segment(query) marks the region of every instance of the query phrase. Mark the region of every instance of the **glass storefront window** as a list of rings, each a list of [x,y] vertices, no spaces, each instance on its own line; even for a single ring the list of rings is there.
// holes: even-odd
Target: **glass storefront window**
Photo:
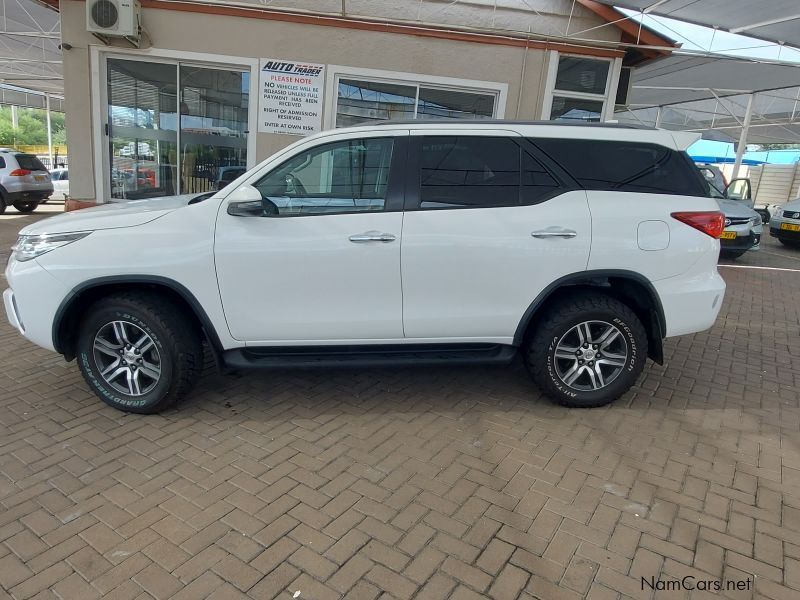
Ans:
[[[177,128],[177,85],[175,65],[170,65],[108,58],[108,109],[111,194],[113,198],[142,198],[168,195],[176,193]]]
[[[416,87],[382,82],[361,81],[341,79],[338,86],[338,92],[336,118],[336,127],[343,127],[373,121],[413,119],[414,115],[416,96]]]
[[[342,127],[375,121],[421,119],[444,119],[491,118],[495,113],[496,96],[490,93],[457,90],[409,83],[396,83],[347,78],[338,81],[335,127]]]
[[[246,168],[250,74],[246,71],[208,68],[176,63],[154,62],[107,58],[107,84],[110,167],[108,174],[112,198],[131,199],[163,196],[181,193],[197,193],[219,189]]]
[[[242,173],[246,167],[249,94],[249,73],[236,71],[180,65],[181,109],[180,152],[181,193],[199,193],[218,189],[229,183],[225,174],[240,171],[228,167],[239,167]]]

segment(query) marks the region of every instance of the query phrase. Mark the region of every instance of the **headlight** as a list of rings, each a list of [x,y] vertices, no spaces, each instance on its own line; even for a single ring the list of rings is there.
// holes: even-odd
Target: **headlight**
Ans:
[[[771,216],[780,216],[782,213],[783,209],[783,205],[779,204],[768,205],[768,210]]]
[[[753,217],[750,220],[751,226],[755,227],[763,225],[762,224],[762,219],[760,215]]]
[[[15,259],[22,262],[36,258],[55,249],[81,239],[92,233],[90,232],[75,232],[77,233],[54,234],[28,235],[23,235],[18,237],[16,244],[12,246]]]

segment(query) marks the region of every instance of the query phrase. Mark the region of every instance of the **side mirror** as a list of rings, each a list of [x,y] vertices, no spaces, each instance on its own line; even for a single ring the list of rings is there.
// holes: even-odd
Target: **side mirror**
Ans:
[[[752,197],[750,180],[746,178],[738,178],[731,181],[726,187],[724,193],[725,197],[732,200],[742,201],[748,203],[752,209],[754,202]]]
[[[249,217],[262,216],[263,213],[261,203],[262,198],[261,194],[253,185],[243,184],[228,195],[226,199],[228,203],[227,213],[232,216],[245,217]]]

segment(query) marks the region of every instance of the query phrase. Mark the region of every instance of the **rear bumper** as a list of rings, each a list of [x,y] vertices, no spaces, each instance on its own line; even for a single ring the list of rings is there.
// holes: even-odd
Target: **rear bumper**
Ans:
[[[23,202],[38,201],[50,197],[53,193],[53,188],[51,187],[48,189],[35,189],[13,192],[9,192],[6,194],[7,202],[11,204],[18,202]]]
[[[698,332],[708,329],[714,324],[721,308],[726,286],[724,281],[717,271],[713,269],[699,274],[677,276],[653,282],[662,303],[667,329],[665,337],[670,337]]]

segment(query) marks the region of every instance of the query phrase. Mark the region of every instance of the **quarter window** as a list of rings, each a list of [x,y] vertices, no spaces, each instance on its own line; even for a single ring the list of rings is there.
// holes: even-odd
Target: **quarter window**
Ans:
[[[697,170],[684,154],[655,144],[593,140],[537,139],[533,142],[569,173],[586,189],[665,194],[706,196],[707,194]]]
[[[311,215],[384,210],[388,184],[393,145],[392,138],[368,138],[341,141],[318,146],[293,157],[272,171],[255,184],[265,201],[269,201],[272,214],[283,215]]]
[[[420,163],[420,209],[460,208],[485,208],[511,206],[535,203],[547,198],[558,188],[558,184],[542,165],[520,147],[513,139],[505,137],[461,136],[427,136],[421,140]]]

